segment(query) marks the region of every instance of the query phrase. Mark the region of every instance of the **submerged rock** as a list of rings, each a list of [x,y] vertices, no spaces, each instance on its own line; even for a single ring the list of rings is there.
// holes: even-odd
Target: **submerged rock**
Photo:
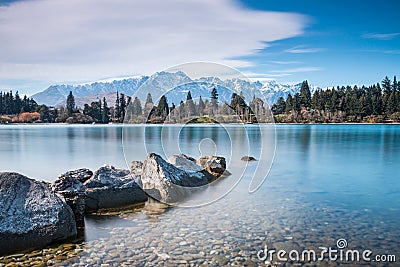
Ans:
[[[192,192],[194,188],[206,185],[208,184],[207,176],[201,171],[186,171],[167,162],[160,156],[154,153],[149,153],[143,164],[143,168],[141,178],[142,186],[145,191],[155,199],[165,202],[176,202],[181,200]],[[181,159],[177,160],[181,162]]]
[[[255,158],[251,156],[244,156],[240,159],[243,161],[256,161],[256,158]]]
[[[115,208],[140,202],[143,202],[147,200],[147,196],[137,183],[139,180],[139,175],[131,174],[129,170],[118,169],[112,166],[106,165],[95,172],[93,176],[84,183],[86,196],[85,204],[87,212],[91,212],[106,208]]]
[[[48,184],[30,179],[20,174],[16,173],[5,172],[0,174],[0,254],[7,254],[34,248],[42,247],[55,241],[67,239],[76,235],[77,231],[74,216],[70,207],[59,197],[53,192]]]

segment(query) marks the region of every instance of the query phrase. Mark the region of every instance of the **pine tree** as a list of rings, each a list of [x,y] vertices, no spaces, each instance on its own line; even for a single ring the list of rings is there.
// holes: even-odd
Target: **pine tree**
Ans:
[[[149,104],[153,104],[153,102],[152,97],[150,93],[148,93],[146,98],[146,102],[144,103]]]
[[[293,99],[293,110],[297,112],[300,112],[301,110],[301,97],[299,93],[296,93]]]
[[[213,115],[217,110],[218,106],[218,93],[216,88],[214,87],[211,92],[211,98],[210,96],[211,102],[211,107]]]
[[[136,97],[135,97],[132,106],[133,104],[133,115],[139,116],[142,115],[142,108],[140,100]]]
[[[126,102],[125,95],[121,93],[120,96],[120,110],[121,114],[120,118],[120,122],[123,122],[125,117],[126,109],[127,105]]]
[[[120,99],[118,91],[117,90],[117,94],[116,101],[114,111],[114,118],[118,121],[120,121],[121,115]]]
[[[144,107],[144,113],[147,117],[149,115],[153,108],[154,104],[153,105],[152,95],[149,93],[148,92],[146,99],[146,101]]]
[[[275,115],[279,114],[283,114],[284,113],[286,109],[286,105],[285,101],[283,97],[280,97],[277,102],[277,103],[274,104],[271,109],[272,111]],[[252,103],[254,101],[253,99]]]
[[[164,120],[169,113],[169,109],[166,97],[164,94],[160,99],[160,100],[157,106],[155,114],[158,117],[162,117]]]
[[[286,103],[285,111],[286,113],[290,113],[293,109],[293,99],[291,94],[289,94],[287,98]]]
[[[197,113],[198,111],[199,116],[204,116],[204,112],[205,106],[204,101],[203,101],[201,96],[200,96],[198,105],[198,109]]]
[[[309,87],[307,79],[306,81],[303,81],[300,91],[300,105],[303,107],[307,108],[311,107],[311,93]]]
[[[72,91],[70,91],[68,97],[67,95],[66,108],[66,113],[67,117],[73,116],[72,115],[75,109],[75,104],[74,95],[73,97]]]
[[[108,107],[105,96],[103,99],[102,117],[102,123],[106,123],[105,124],[109,123],[110,115],[110,109]]]
[[[191,95],[191,94],[190,90],[187,95],[186,102],[185,107],[186,105],[186,116],[188,117],[195,116],[196,114],[196,108]]]

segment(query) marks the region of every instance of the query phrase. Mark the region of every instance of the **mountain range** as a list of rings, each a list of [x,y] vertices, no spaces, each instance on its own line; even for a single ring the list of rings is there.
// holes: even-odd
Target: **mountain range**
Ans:
[[[183,72],[179,71],[174,73],[166,72],[159,72],[151,76],[141,76],[106,82],[95,82],[79,85],[70,85],[66,84],[52,85],[43,91],[31,96],[37,103],[52,106],[58,106],[65,105],[66,98],[70,91],[72,91],[77,106],[82,108],[85,103],[89,103],[96,101],[105,97],[110,106],[114,104],[116,99],[116,92],[122,93],[128,96],[137,96],[140,100],[145,101],[147,93],[151,93],[155,104],[162,95],[166,95],[169,104],[175,103],[177,105],[182,100],[186,100],[186,96],[189,90],[194,100],[200,97],[209,99],[212,88],[216,87],[219,94],[219,100],[229,102],[233,92],[243,92],[246,101],[250,101],[253,96],[263,97],[270,105],[276,102],[280,96],[285,98],[290,94],[294,95],[300,91],[301,83],[295,84],[282,84],[275,81],[266,81],[264,82],[241,79],[230,79],[222,80],[216,77],[204,77],[196,79],[191,78]],[[312,94],[316,90],[321,88],[314,86],[310,86]]]

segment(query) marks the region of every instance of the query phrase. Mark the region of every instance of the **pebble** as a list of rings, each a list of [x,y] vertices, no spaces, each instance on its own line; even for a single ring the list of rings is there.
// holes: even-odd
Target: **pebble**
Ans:
[[[236,200],[229,195],[211,205],[193,209],[176,208],[158,209],[149,206],[124,213],[120,212],[109,217],[103,215],[98,219],[88,218],[91,226],[85,235],[85,241],[54,246],[24,254],[17,254],[0,257],[0,266],[43,266],[48,265],[77,266],[233,266],[330,266],[328,261],[315,264],[294,263],[288,264],[274,260],[265,262],[258,260],[256,253],[267,245],[271,249],[317,249],[321,247],[335,247],[337,238],[346,238],[350,248],[363,247],[383,254],[398,251],[396,240],[400,240],[400,233],[396,218],[373,217],[368,213],[332,206],[328,207],[323,203],[311,204],[300,195],[293,194],[287,199],[270,191],[270,195],[251,195],[261,200],[255,202],[247,195],[241,199],[240,206],[234,205]],[[143,209],[150,211],[157,211],[158,220],[154,221]]]

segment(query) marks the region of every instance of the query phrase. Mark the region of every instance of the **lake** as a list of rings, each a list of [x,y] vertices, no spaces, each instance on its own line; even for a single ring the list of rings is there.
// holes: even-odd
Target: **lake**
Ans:
[[[53,181],[63,172],[83,167],[94,170],[107,163],[122,168],[127,168],[131,160],[144,160],[147,152],[155,152],[165,156],[181,152],[196,157],[207,154],[216,154],[226,156],[229,170],[232,175],[213,184],[206,190],[197,194],[187,201],[189,207],[170,207],[153,202],[112,213],[87,216],[81,239],[69,246],[45,248],[42,258],[64,265],[85,264],[98,265],[102,263],[146,266],[207,265],[211,266],[232,265],[265,266],[270,263],[268,258],[262,257],[266,246],[271,250],[314,250],[318,253],[325,248],[338,249],[337,239],[345,239],[347,246],[340,247],[345,253],[347,249],[362,251],[371,250],[373,259],[375,255],[385,256],[396,255],[398,265],[400,254],[399,242],[400,236],[400,125],[278,125],[274,128],[267,125],[163,125],[127,125],[0,125],[0,171],[17,171],[34,179]],[[368,262],[345,261],[339,259],[333,264],[352,266],[359,266]],[[261,161],[247,163],[240,160],[242,155],[253,155]],[[314,262],[320,266],[332,266],[333,262],[326,258],[326,253],[324,260]],[[275,254],[271,263],[286,263]],[[255,193],[249,193],[249,185],[254,177],[252,190],[261,185]],[[70,251],[65,255],[59,256],[60,249]],[[379,263],[383,266],[396,266],[396,263]],[[288,261],[302,265],[303,260]],[[261,186],[262,179],[267,173],[267,178]]]

